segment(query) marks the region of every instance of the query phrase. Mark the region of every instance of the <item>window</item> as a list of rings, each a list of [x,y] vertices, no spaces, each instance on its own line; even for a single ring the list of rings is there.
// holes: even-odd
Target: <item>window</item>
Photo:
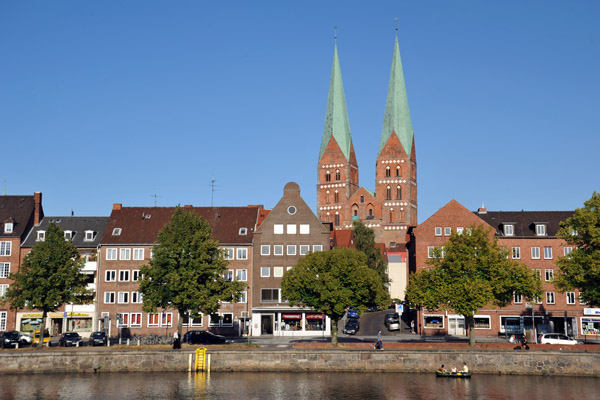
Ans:
[[[136,291],[132,292],[131,293],[131,303],[133,303],[138,304],[143,302],[142,295],[140,292],[134,292]]]
[[[313,245],[313,252],[322,251],[323,251],[323,246],[321,245]]]
[[[234,260],[234,258],[235,250],[232,248],[225,248],[224,251],[225,252],[224,255],[225,260]]]
[[[513,236],[514,234],[514,225],[510,224],[506,224],[505,226],[504,224],[504,235],[507,236]]]
[[[289,206],[287,210],[288,214],[293,215],[297,212],[297,210],[295,206]]]
[[[274,234],[283,234],[284,232],[284,225],[282,224],[274,224]]]
[[[270,277],[270,267],[268,266],[263,266],[260,271],[261,275],[259,276],[264,277]]]
[[[400,177],[401,175],[401,167],[398,165],[396,168],[396,177]]]
[[[245,269],[239,269],[237,270],[236,271],[236,280],[241,281],[247,281],[247,270]]]
[[[65,230],[64,232],[64,236],[65,240],[71,240],[73,237],[73,232],[69,230]]]
[[[6,222],[4,228],[4,232],[8,234],[13,232],[13,223],[11,222]]]
[[[119,281],[129,281],[129,270],[120,270],[119,273]]]
[[[330,171],[326,171],[325,177],[325,181],[328,182],[332,181],[331,180],[331,175]]]
[[[576,297],[575,292],[567,292],[566,295],[566,303],[570,305],[573,305],[577,303],[575,301]]]
[[[464,231],[464,227],[458,227],[457,226],[456,231],[458,235],[462,235],[463,231]]]
[[[121,304],[125,304],[129,303],[129,292],[118,292],[118,303]]]
[[[534,259],[540,259],[540,248],[538,247],[532,247],[531,250],[531,258]]]
[[[553,292],[546,292],[546,303],[549,304],[555,304],[555,293]]]
[[[520,247],[512,247],[512,258],[515,259],[520,259]]]
[[[515,292],[514,295],[514,303],[517,304],[521,304],[523,301],[522,295],[519,293]]]
[[[105,273],[105,282],[115,282],[116,280],[116,270],[106,270]]]
[[[287,245],[287,255],[295,256],[296,254],[296,245]]]
[[[340,217],[338,212],[337,211],[334,218],[334,222],[335,226],[339,226],[340,224]]]
[[[247,228],[243,227],[239,229],[239,235],[247,235]]]
[[[442,227],[435,227],[435,236],[442,236]]]
[[[364,195],[361,195],[360,198],[360,203],[364,203]]]
[[[129,324],[129,313],[117,313],[116,315],[117,323],[117,327],[127,327]]]
[[[297,232],[297,228],[296,224],[288,224],[287,227],[287,234],[296,234]]]
[[[141,327],[142,325],[142,313],[131,313],[130,316],[130,326],[133,327]]]
[[[388,186],[386,188],[386,194],[385,199],[387,200],[391,200],[391,188],[392,187]]]
[[[425,315],[424,318],[424,322],[423,324],[424,328],[437,329],[444,328],[444,316],[442,315]]]
[[[542,304],[542,300],[541,297],[536,297],[535,299],[535,303],[538,304]]]
[[[247,292],[245,291],[243,291],[238,298],[238,303],[247,303]]]
[[[536,224],[536,235],[539,236],[545,236],[546,234],[546,225],[544,224]]]
[[[150,327],[159,327],[160,323],[160,314],[148,314],[148,322],[147,326]]]
[[[335,174],[335,178],[338,182],[341,178],[340,170],[338,169],[336,169]]]
[[[541,280],[541,269],[533,269],[533,271]]]
[[[273,269],[273,276],[275,277],[279,277],[279,278],[283,277],[284,270],[282,266],[275,266]]]
[[[337,189],[334,193],[334,203],[339,203],[339,192]]]
[[[84,240],[87,241],[93,241],[94,239],[94,231],[87,230],[86,232],[85,230],[85,235]]]
[[[106,251],[106,260],[117,260],[117,249],[115,248],[107,248]]]
[[[132,281],[135,282],[139,281],[140,275],[141,277],[140,270],[132,270]]]
[[[144,260],[144,248],[134,248],[133,251],[133,260]]]
[[[8,291],[9,285],[7,284],[0,284],[0,299],[1,299],[5,296],[7,289]]]
[[[172,326],[173,318],[172,319],[173,314],[169,312],[170,313],[161,313],[161,326],[164,327],[170,327]]]
[[[248,249],[246,248],[237,248],[237,259],[240,260],[246,260],[248,257]]]
[[[183,319],[183,325],[186,326],[195,327],[199,327],[203,326],[203,315],[199,313],[199,316],[195,317],[190,317],[189,313],[186,313]]]
[[[111,304],[115,303],[115,292],[105,292],[104,295],[104,303],[107,304]]]
[[[275,303],[279,302],[279,289],[261,289],[261,302],[268,302]]]
[[[229,282],[233,281],[234,277],[234,270],[227,270],[224,275],[225,280]]]
[[[270,245],[261,245],[261,255],[264,256],[269,256],[270,254]]]
[[[385,171],[385,177],[391,177],[391,170],[390,166],[386,166]]]
[[[310,225],[308,224],[300,224],[300,234],[309,234],[310,232]]]
[[[0,311],[0,331],[4,331],[6,330],[7,316],[7,312],[5,311]]]
[[[7,241],[2,241],[4,242],[0,242],[0,256],[10,256],[11,254],[11,242]]]
[[[428,258],[435,258],[434,250],[436,249],[436,246],[428,246]]]
[[[212,326],[216,326],[229,327],[233,326],[233,314],[231,313],[223,313],[219,314],[212,314],[210,320],[210,325]]]
[[[10,273],[10,263],[0,263],[0,278],[8,278]]]
[[[283,254],[283,245],[274,245],[274,255],[277,256],[282,256]]]
[[[551,259],[553,258],[552,251],[552,247],[544,247],[544,259]]]
[[[397,186],[396,191],[396,200],[401,200],[402,198],[402,191],[401,186]]]
[[[45,231],[37,231],[37,236],[36,241],[44,241],[45,239]]]
[[[310,250],[310,246],[308,245],[300,245],[300,255],[306,255]]]
[[[545,280],[548,281],[552,281],[554,276],[554,270],[552,269],[546,269],[545,272]]]
[[[564,256],[566,256],[572,252],[572,247],[564,247]]]
[[[473,326],[474,324],[474,329],[491,329],[491,325],[490,318],[489,316],[474,316],[474,321]]]
[[[452,228],[450,227],[444,227],[444,236],[450,236],[452,231]]]
[[[131,249],[129,248],[121,248],[120,251],[120,260],[130,260],[131,258]]]
[[[114,228],[112,234],[113,236],[117,236],[121,235],[122,229],[120,228]]]

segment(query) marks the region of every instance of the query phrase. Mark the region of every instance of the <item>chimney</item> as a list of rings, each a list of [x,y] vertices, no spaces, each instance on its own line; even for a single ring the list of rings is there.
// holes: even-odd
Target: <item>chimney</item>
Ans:
[[[43,218],[43,212],[41,202],[42,204],[42,193],[40,192],[34,192],[34,225],[39,225],[41,218]]]
[[[113,206],[113,211],[121,210],[122,208],[122,203],[114,203]]]
[[[478,214],[487,214],[487,210],[484,205],[484,201],[482,201],[481,209],[480,207],[478,210]]]
[[[183,209],[184,208],[186,209],[193,208],[193,205],[184,205]]]

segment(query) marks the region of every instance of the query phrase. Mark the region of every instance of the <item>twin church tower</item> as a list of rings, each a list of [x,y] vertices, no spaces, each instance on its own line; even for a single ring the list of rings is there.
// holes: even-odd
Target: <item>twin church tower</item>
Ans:
[[[376,160],[375,193],[359,185],[359,172],[351,134],[336,43],[335,47],[324,129],[319,155],[317,189],[317,214],[321,221],[332,222],[334,229],[351,229],[353,221],[360,221],[375,231],[376,241],[392,248],[406,244],[407,227],[417,225],[417,181],[415,145],[398,42],[396,37],[382,131]]]

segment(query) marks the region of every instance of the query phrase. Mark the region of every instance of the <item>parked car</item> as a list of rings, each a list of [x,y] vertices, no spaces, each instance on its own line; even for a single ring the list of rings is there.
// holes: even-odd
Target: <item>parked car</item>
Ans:
[[[394,319],[399,319],[399,315],[396,313],[389,313],[384,316],[384,325],[388,328],[389,320]]]
[[[544,333],[539,336],[539,343],[544,344],[553,344],[570,345],[583,344],[583,342],[575,339],[564,334],[556,333]]]
[[[400,319],[396,317],[394,318],[392,318],[387,321],[387,327],[389,331],[393,331],[400,330]]]
[[[32,334],[20,332],[19,341],[20,344],[23,345],[32,344],[33,340]]]
[[[348,318],[351,318],[358,319],[359,317],[358,311],[353,309],[354,308],[350,308],[347,313]]]
[[[75,346],[82,343],[82,337],[76,332],[64,332],[59,339],[59,345],[62,346],[66,347],[71,346]]]
[[[226,343],[227,339],[223,336],[214,334],[208,331],[192,330],[194,331],[189,331],[183,336],[183,341],[190,344],[219,344]]]
[[[40,340],[40,330],[35,330],[37,331],[34,331],[33,341],[31,342],[34,344],[38,344]],[[42,338],[43,343],[45,343],[50,342],[51,338],[51,337],[48,331],[46,330],[45,329],[43,336],[43,340]]]
[[[3,332],[0,332],[1,336],[0,338],[1,342],[0,343],[0,347],[5,348],[16,348],[19,343],[19,336],[20,336],[19,332],[15,331],[7,331]]]
[[[343,333],[348,334],[352,334],[352,335],[356,334],[359,330],[360,328],[360,324],[358,320],[359,319],[349,319],[346,323],[343,329]]]
[[[92,333],[89,340],[89,344],[93,346],[103,346],[107,345],[107,337],[105,332],[103,331],[98,331]]]

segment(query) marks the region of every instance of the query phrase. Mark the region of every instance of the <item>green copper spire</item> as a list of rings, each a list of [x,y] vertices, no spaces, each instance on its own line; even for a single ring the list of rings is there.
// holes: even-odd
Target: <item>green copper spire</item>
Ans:
[[[335,45],[334,57],[331,76],[324,129],[320,151],[319,160],[321,159],[332,135],[339,146],[346,159],[349,161],[351,144],[351,135],[346,105],[341,73],[338,58],[337,45]]]
[[[394,130],[407,155],[410,156],[413,142],[413,130],[410,115],[406,90],[401,59],[397,38],[396,36],[395,46],[387,99],[383,126],[380,144],[378,154],[379,155]]]

